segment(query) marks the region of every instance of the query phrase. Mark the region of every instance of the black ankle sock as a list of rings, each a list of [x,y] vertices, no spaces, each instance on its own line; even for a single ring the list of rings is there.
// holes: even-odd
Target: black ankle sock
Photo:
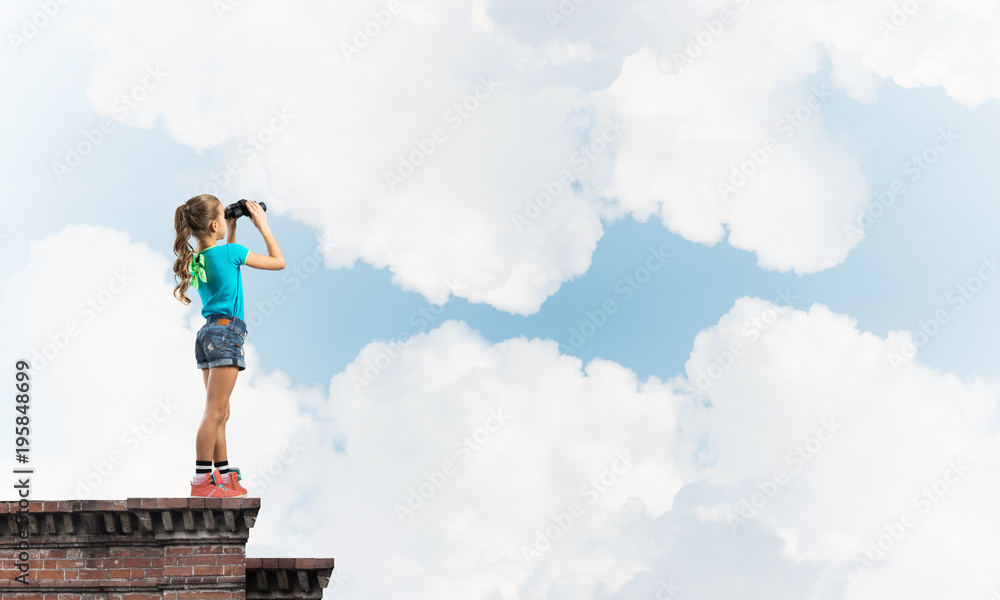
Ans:
[[[212,471],[212,461],[196,461],[196,475],[209,475]]]
[[[215,462],[214,464],[216,469],[220,470],[220,474],[224,475],[230,472],[229,466],[228,465],[228,461],[222,461],[220,462]]]

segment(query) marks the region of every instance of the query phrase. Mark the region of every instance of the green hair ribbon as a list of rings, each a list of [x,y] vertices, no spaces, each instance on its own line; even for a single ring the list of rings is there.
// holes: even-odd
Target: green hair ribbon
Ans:
[[[200,253],[196,252],[190,263],[190,272],[192,277],[191,284],[191,288],[198,289],[199,283],[199,279],[202,281],[207,281],[204,256]]]

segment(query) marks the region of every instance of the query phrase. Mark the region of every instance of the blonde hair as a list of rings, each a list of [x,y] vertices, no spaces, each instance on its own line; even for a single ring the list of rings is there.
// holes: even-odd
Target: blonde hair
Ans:
[[[203,194],[190,199],[176,209],[175,214],[175,223],[176,239],[174,245],[174,252],[177,257],[173,265],[175,280],[180,280],[174,289],[174,296],[185,305],[189,305],[191,301],[186,295],[191,279],[190,262],[194,255],[194,250],[190,243],[190,237],[195,236],[205,236],[209,234],[211,222],[217,218],[221,201],[213,195]]]

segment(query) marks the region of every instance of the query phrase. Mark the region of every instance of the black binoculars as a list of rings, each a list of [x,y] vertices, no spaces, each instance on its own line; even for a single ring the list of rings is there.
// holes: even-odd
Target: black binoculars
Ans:
[[[236,219],[243,216],[250,216],[250,212],[246,205],[247,201],[246,199],[242,199],[226,207],[224,211],[224,217],[227,219]],[[259,203],[262,210],[266,211],[266,204],[262,202]]]

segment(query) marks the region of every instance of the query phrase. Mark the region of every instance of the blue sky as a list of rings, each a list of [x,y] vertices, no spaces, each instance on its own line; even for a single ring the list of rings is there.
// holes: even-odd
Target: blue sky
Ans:
[[[1,147],[0,361],[52,351],[46,365],[37,365],[33,421],[39,494],[54,498],[184,496],[205,392],[192,352],[202,303],[185,307],[172,298],[173,211],[235,159],[243,170],[217,194],[225,204],[247,197],[268,203],[268,221],[287,261],[284,272],[243,269],[248,364],[233,393],[229,454],[264,507],[247,548],[251,556],[334,556],[345,579],[327,598],[652,598],[660,581],[676,580],[687,597],[716,600],[752,590],[777,598],[989,597],[995,588],[998,474],[1000,287],[995,165],[1000,163],[1000,59],[993,50],[1000,6],[928,0],[900,31],[885,36],[876,25],[894,11],[894,0],[784,3],[773,1],[583,3],[556,29],[546,19],[556,0],[409,0],[361,53],[345,58],[342,50],[385,4],[247,3],[220,17],[207,3],[101,1],[67,7],[25,47],[0,53],[0,71],[18,92],[0,96],[0,116],[9,141]],[[776,120],[804,106],[817,88],[830,94],[731,199],[720,199],[716,184],[776,132]],[[527,228],[517,232],[509,220],[585,147],[606,135],[608,118],[626,127]],[[440,126],[447,137],[398,188],[387,189],[384,175]],[[676,55],[727,7],[739,15],[683,70],[674,69]],[[529,559],[553,515],[583,501],[586,514],[551,549]],[[917,527],[880,559],[870,549],[906,510],[919,515]],[[282,109],[294,116],[252,160],[238,150]],[[452,130],[444,111],[471,99],[484,76],[501,82]],[[100,135],[94,151],[61,180],[52,170],[68,149]],[[793,475],[736,530],[732,519],[777,477],[777,468]],[[21,0],[0,7],[8,31],[38,7]],[[240,219],[236,240],[259,254],[267,248],[249,220]],[[696,381],[739,343],[744,350],[703,390]],[[405,337],[407,347],[361,387],[367,368]],[[911,499],[941,480],[949,484],[930,512]],[[79,305],[102,294],[111,299],[95,320],[81,323]],[[458,472],[429,495],[419,493],[448,459]],[[866,210],[865,239],[854,245],[845,231]],[[114,101],[139,88],[144,100],[122,114]],[[748,343],[746,328],[768,313],[777,318]],[[916,340],[920,355],[900,366],[891,358]],[[580,485],[614,478],[591,502]],[[99,468],[117,450],[126,457],[108,476]],[[124,292],[109,292],[109,277],[130,273]],[[948,470],[955,463],[974,465],[957,485]],[[802,473],[788,455],[812,447]],[[454,293],[441,309],[429,301],[445,288]],[[173,407],[163,422],[149,419],[164,402]],[[265,316],[263,306],[274,293],[286,299]],[[82,334],[59,338],[69,325],[82,325]],[[884,211],[878,199],[903,190]]]
[[[288,301],[250,334],[260,342],[263,361],[307,385],[322,383],[349,363],[367,342],[426,331],[429,320],[462,319],[493,342],[521,335],[554,339],[586,362],[597,355],[630,367],[640,376],[670,377],[682,371],[695,333],[715,323],[741,295],[778,301],[777,290],[790,290],[800,310],[818,302],[856,318],[860,329],[884,336],[890,330],[913,329],[948,303],[947,293],[975,274],[981,259],[996,254],[1000,209],[990,196],[994,184],[990,168],[1000,157],[993,141],[1000,130],[997,106],[992,102],[975,109],[964,108],[936,89],[903,90],[888,82],[876,104],[862,105],[838,93],[822,113],[830,131],[860,155],[872,192],[887,190],[894,179],[905,179],[908,191],[867,232],[867,239],[837,268],[802,276],[759,269],[752,255],[720,243],[710,247],[685,241],[653,219],[642,224],[628,217],[607,226],[587,273],[563,285],[535,315],[523,317],[454,297],[441,309],[391,284],[389,273],[359,262],[353,269],[315,272],[293,291],[295,274],[244,271],[247,315],[275,289],[287,293]],[[94,158],[60,182],[51,175],[52,146],[37,140],[39,150],[10,157],[35,178],[14,178],[22,193],[58,203],[59,213],[37,223],[38,235],[53,233],[66,224],[85,223],[121,228],[136,240],[166,252],[172,243],[172,201],[186,198],[194,181],[228,161],[234,150],[227,146],[198,155],[166,138],[161,129],[139,130],[118,126]],[[928,364],[967,376],[996,377],[997,367],[984,341],[1000,335],[1000,323],[992,309],[1000,295],[989,283],[920,353]],[[278,214],[269,220],[290,266],[315,253],[316,230]],[[81,100],[67,110],[55,96],[43,96],[46,126],[68,136],[99,123],[101,118]],[[910,158],[934,140],[939,128],[953,128],[961,138],[917,183],[901,171]],[[670,262],[627,299],[614,285],[641,266],[652,246],[672,254]],[[570,345],[571,327],[578,327],[608,298],[616,298],[622,308],[579,349]],[[266,252],[262,239],[249,222],[240,222],[237,240],[257,252]],[[77,79],[74,97],[80,97],[84,71],[69,68],[67,80]],[[301,323],[304,313],[311,315],[308,327]]]

